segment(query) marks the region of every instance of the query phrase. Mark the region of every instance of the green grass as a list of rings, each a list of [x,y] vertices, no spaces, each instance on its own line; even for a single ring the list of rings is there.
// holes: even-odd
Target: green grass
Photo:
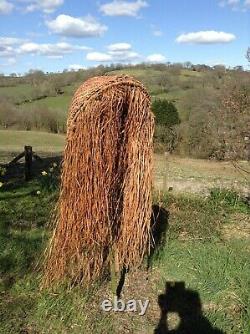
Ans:
[[[181,72],[181,76],[184,77],[201,77],[205,74],[204,73],[195,71],[193,71],[186,69],[182,69]]]
[[[182,106],[181,102],[188,92],[192,89],[192,90],[196,89],[200,87],[200,84],[201,83],[191,79],[197,78],[201,78],[205,73],[191,71],[186,69],[181,70],[179,75],[175,74],[165,74],[168,76],[177,80],[177,84],[172,84],[169,91],[161,91],[161,87],[157,84],[154,84],[154,78],[158,78],[161,73],[160,71],[150,68],[146,69],[142,69],[126,68],[128,69],[116,70],[108,73],[108,75],[118,75],[125,74],[130,75],[141,81],[145,85],[149,92],[153,100],[159,98],[174,101],[176,105],[181,118],[185,117],[185,111]],[[189,89],[184,89],[179,85],[178,80],[181,82],[191,81],[194,87]]]
[[[191,81],[195,89],[200,86],[200,82],[192,79],[198,79],[205,75],[204,73],[196,72],[185,69],[181,70],[179,74],[167,73],[165,74],[171,78],[169,79],[175,79],[168,91],[162,90],[159,83],[157,81],[162,73],[158,70],[151,68],[141,69],[127,68],[125,69],[112,71],[107,73],[109,75],[114,75],[127,74],[132,76],[143,82],[151,95],[152,99],[159,98],[165,98],[169,100],[175,101],[177,107],[180,114],[180,117],[185,116],[185,110],[182,110],[182,104],[180,103],[190,89],[183,89],[179,84],[187,81]],[[61,111],[63,118],[67,112],[74,92],[81,83],[82,82],[75,82],[70,85],[62,88],[64,94],[52,97],[43,98],[40,100],[22,103],[20,108],[31,108],[37,106],[44,106],[47,108],[55,109]],[[20,103],[27,99],[33,100],[31,99],[33,89],[32,85],[26,84],[21,84],[11,87],[0,87],[0,97],[5,96],[12,99],[12,101]]]
[[[145,317],[136,316],[128,317],[124,314],[103,313],[100,309],[100,303],[110,291],[106,283],[98,284],[89,290],[76,287],[68,291],[62,287],[53,291],[39,290],[41,272],[37,264],[41,263],[41,257],[47,244],[50,233],[46,226],[57,199],[57,193],[43,191],[37,196],[37,190],[42,189],[38,179],[27,183],[21,182],[0,189],[0,291],[1,295],[0,308],[0,333],[7,334],[26,332],[34,334],[65,333],[122,333],[123,326],[134,333],[152,333],[158,322],[160,313],[157,303],[157,296],[164,288],[166,281],[184,281],[186,288],[195,291],[202,304],[204,316],[211,325],[220,329],[228,334],[249,333],[249,311],[250,303],[248,290],[250,273],[249,262],[249,236],[242,239],[233,238],[225,239],[223,233],[223,227],[232,226],[231,215],[242,215],[248,220],[250,213],[249,207],[239,197],[235,206],[235,194],[231,192],[214,193],[208,198],[177,196],[166,194],[161,198],[162,206],[169,211],[168,229],[166,236],[166,242],[161,249],[153,258],[153,271],[147,282],[144,278],[146,273],[142,267],[136,275],[130,273],[127,279],[129,283],[126,288],[127,297],[134,298],[135,293],[144,298],[148,296],[151,307]],[[140,289],[134,288],[138,284]]]
[[[156,188],[164,191],[168,190],[168,187],[173,187],[173,192],[177,193],[185,191],[189,192],[207,194],[210,188],[218,187],[227,188],[225,187],[233,188],[238,192],[249,187],[249,176],[240,172],[229,162],[221,162],[184,158],[180,158],[176,156],[170,156],[167,158],[162,154],[155,154],[154,159],[154,184]],[[0,162],[8,162],[18,154],[22,152],[24,145],[31,145],[34,151],[42,155],[52,155],[60,153],[64,150],[65,140],[65,136],[51,133],[35,131],[0,130]],[[239,162],[238,165],[245,170],[249,169],[247,162]]]
[[[6,87],[0,87],[0,96],[5,96],[10,97],[21,98],[25,96],[27,96],[28,97],[31,93],[33,89],[33,88],[31,85],[27,84],[20,84],[16,86]]]
[[[25,105],[29,108],[31,108],[37,106],[44,106],[48,108],[55,109],[56,109],[63,112],[64,114],[65,115],[68,111],[69,106],[72,98],[72,96],[66,95],[58,95],[60,96],[53,97],[49,97],[36,101],[34,101],[28,104]]]
[[[169,228],[167,236],[167,241],[165,246],[156,257],[155,266],[159,268],[162,282],[160,286],[164,287],[166,281],[185,281],[185,287],[199,293],[199,297],[202,303],[204,315],[214,327],[221,329],[226,333],[248,333],[250,329],[249,321],[250,311],[250,300],[248,290],[250,282],[250,267],[249,262],[250,250],[249,246],[250,234],[244,239],[237,239],[237,235],[230,239],[225,240],[223,233],[223,227],[230,226],[230,218],[232,214],[243,214],[250,225],[250,209],[248,205],[231,191],[224,190],[219,193],[215,190],[208,199],[202,199],[198,197],[178,197],[167,195],[162,199],[163,205],[170,210]]]
[[[241,248],[247,245],[247,241],[229,242],[227,245],[220,242],[213,243],[194,241],[191,240],[184,243],[176,240],[170,240],[161,255],[159,266],[161,271],[162,279],[169,281],[181,281],[185,280],[186,287],[191,290],[198,291],[203,305],[204,314],[209,320],[212,325],[218,327],[226,333],[248,333],[250,329],[249,323],[250,309],[250,299],[248,293],[248,287],[250,283],[249,276],[250,272],[249,261],[250,252],[246,250],[243,253]]]
[[[0,151],[5,152],[22,152],[24,145],[31,145],[36,152],[58,152],[62,151],[64,146],[65,136],[61,135],[42,132],[36,131],[26,131],[4,130],[0,130]]]

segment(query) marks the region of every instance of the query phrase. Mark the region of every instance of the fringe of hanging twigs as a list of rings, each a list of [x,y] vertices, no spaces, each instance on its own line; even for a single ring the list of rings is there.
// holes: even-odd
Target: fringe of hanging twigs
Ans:
[[[44,285],[49,286],[68,278],[72,283],[87,284],[100,277],[107,268],[111,253],[114,254],[116,270],[120,270],[123,266],[138,267],[149,248],[150,236],[152,166],[152,146],[154,126],[154,120],[150,105],[150,97],[141,83],[128,76],[106,76],[89,79],[76,91],[71,104],[67,126],[67,138],[62,169],[62,177],[56,226],[46,255]]]

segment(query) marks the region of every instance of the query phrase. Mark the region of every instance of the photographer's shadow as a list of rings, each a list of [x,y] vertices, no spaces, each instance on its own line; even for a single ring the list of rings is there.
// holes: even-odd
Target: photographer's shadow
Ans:
[[[198,292],[185,288],[185,282],[167,282],[166,287],[165,294],[158,295],[158,303],[161,310],[161,317],[158,325],[154,332],[154,334],[224,334],[224,332],[218,329],[213,327],[209,321],[204,315],[202,311],[202,307],[201,300],[199,296]],[[168,316],[169,313],[176,313],[179,318],[179,323],[176,329],[169,329]]]

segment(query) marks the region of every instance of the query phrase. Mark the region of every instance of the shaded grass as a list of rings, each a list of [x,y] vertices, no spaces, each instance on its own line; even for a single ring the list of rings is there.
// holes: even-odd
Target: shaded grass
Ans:
[[[221,227],[230,223],[230,215],[234,212],[248,215],[250,224],[250,207],[234,192],[225,190],[218,193],[215,189],[207,200],[197,197],[192,198],[168,196],[163,197],[162,201],[164,206],[170,209],[170,225],[167,243],[155,259],[155,264],[159,269],[163,287],[165,281],[185,281],[186,287],[199,292],[203,305],[204,314],[213,325],[228,333],[248,333],[250,329],[249,321],[250,311],[250,300],[248,289],[250,282],[250,269],[249,258],[250,254],[249,239],[233,239],[225,241],[221,232]]]
[[[63,112],[63,116],[65,116],[67,114],[70,103],[73,93],[70,96],[66,95],[59,95],[54,97],[50,97],[44,98],[40,100],[31,102],[32,103],[27,104],[27,108],[31,108],[36,106],[47,107],[53,109],[59,110]]]
[[[227,244],[219,243],[197,242],[191,241],[183,243],[175,240],[170,240],[162,253],[158,264],[160,269],[163,280],[178,281],[185,281],[186,287],[190,288],[199,292],[202,301],[205,314],[213,325],[215,325],[227,333],[249,333],[249,325],[248,321],[250,313],[249,306],[250,302],[248,292],[250,268],[248,259],[250,254],[247,251],[242,253],[241,250],[244,246],[244,242],[232,242]]]
[[[42,193],[39,197],[34,192],[40,187],[36,180],[11,191],[0,191],[0,291],[1,295],[0,306],[0,332],[4,334],[29,333],[118,333],[123,333],[122,326],[124,320],[122,314],[118,317],[114,317],[112,313],[103,313],[100,309],[104,286],[97,285],[88,290],[76,287],[66,290],[62,287],[54,291],[40,291],[39,286],[41,277],[41,273],[37,265],[45,247],[50,233],[45,227],[50,217],[50,213],[56,202],[57,194]],[[248,207],[238,199],[237,205],[230,200],[224,200],[220,197],[212,195],[207,199],[196,197],[177,197],[166,193],[161,199],[162,206],[170,212],[166,244],[153,259],[153,265],[157,270],[158,274],[155,278],[159,291],[164,289],[165,281],[185,281],[185,286],[198,292],[202,300],[204,313],[212,325],[216,326],[226,333],[249,333],[249,309],[250,303],[248,290],[250,282],[249,253],[248,239],[236,239],[224,240],[221,231],[221,227],[230,223],[230,214],[239,212],[248,215]],[[151,329],[145,332],[152,333],[152,327],[157,325],[158,315],[155,315],[154,324],[148,322],[148,318],[143,316],[143,326]],[[127,325],[130,330],[141,327],[136,325],[137,320],[134,316]],[[226,198],[234,195],[228,193]],[[13,195],[19,196],[17,200]]]

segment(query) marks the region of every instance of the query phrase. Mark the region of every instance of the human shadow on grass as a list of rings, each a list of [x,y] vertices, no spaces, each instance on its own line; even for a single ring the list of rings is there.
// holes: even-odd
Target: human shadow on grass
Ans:
[[[168,226],[168,222],[169,214],[167,210],[162,207],[158,205],[152,205],[151,224],[150,222],[151,229],[151,233],[152,241],[149,255],[147,257],[147,270],[149,270],[152,264],[153,256],[159,252],[161,248],[165,243],[166,239],[166,234]],[[125,282],[126,275],[130,269],[124,267],[120,274],[120,279],[116,290],[116,294],[119,299]]]
[[[204,315],[202,311],[202,305],[200,297],[198,292],[190,289],[185,289],[185,282],[166,282],[166,288],[165,293],[158,296],[158,304],[160,308],[161,312],[161,316],[157,327],[154,332],[154,334],[226,334],[218,328],[214,328],[207,318]],[[179,323],[175,329],[170,329],[170,323],[169,325],[168,315],[171,313],[176,313],[179,317]]]

